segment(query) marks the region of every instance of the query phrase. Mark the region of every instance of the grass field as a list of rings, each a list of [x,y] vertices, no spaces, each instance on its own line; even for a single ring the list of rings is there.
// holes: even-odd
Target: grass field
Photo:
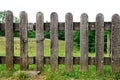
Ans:
[[[31,56],[35,56],[36,54],[35,55],[36,51],[36,43],[34,38],[29,38],[28,47],[28,52],[29,54],[27,55]],[[15,38],[14,41],[14,51],[15,55],[14,53],[15,56],[20,56],[20,43],[19,38]],[[44,44],[45,48],[44,46],[44,54],[45,52],[44,56],[50,56],[50,40],[49,39],[45,39]],[[1,44],[0,49],[0,56],[5,56],[5,45],[4,47],[5,43],[5,38],[4,37],[0,37],[0,46]],[[65,55],[64,52],[65,54],[64,43],[65,45],[64,41],[60,40],[59,41],[59,56],[65,56]],[[81,55],[79,53],[79,51],[74,45],[74,54],[72,55],[77,56]]]
[[[80,67],[81,66],[77,65],[72,66],[74,67],[73,71],[69,72],[66,72],[64,68],[66,66],[62,65],[59,65],[59,70],[56,72],[50,72],[49,69],[49,65],[45,65],[44,72],[43,72],[38,76],[36,76],[32,78],[27,77],[27,76],[22,73],[18,76],[14,77],[13,73],[18,70],[19,70],[20,66],[16,64],[15,65],[13,70],[9,71],[10,72],[5,71],[5,64],[0,64],[0,80],[118,80],[120,79],[120,75],[119,71],[118,73],[112,73],[111,71],[111,67],[108,65],[104,66],[104,73],[100,73],[96,72],[96,70],[95,66],[91,65],[90,67],[89,65],[89,71],[87,72],[80,72]],[[29,56],[35,56],[36,50],[36,46],[35,39],[31,38],[29,38],[29,43],[28,47],[29,46],[28,50]],[[5,56],[5,39],[4,37],[0,37],[0,56]],[[50,56],[50,41],[49,39],[45,39],[44,44],[45,48],[44,49],[45,56]],[[18,38],[13,39],[15,40],[14,49],[15,49],[14,53],[16,53],[13,55],[17,56],[20,56],[20,51],[19,38]],[[59,44],[59,56],[65,56],[64,41],[61,41],[60,39]],[[79,49],[74,46],[74,52],[73,56],[80,56]],[[30,65],[29,68],[29,70],[35,70],[35,65]],[[93,53],[89,53],[89,56],[95,56],[95,54]],[[105,56],[108,56],[106,53]]]

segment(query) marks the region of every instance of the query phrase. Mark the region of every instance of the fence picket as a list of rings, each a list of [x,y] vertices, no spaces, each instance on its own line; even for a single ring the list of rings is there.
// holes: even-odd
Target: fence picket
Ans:
[[[80,61],[81,71],[83,71],[83,72],[88,70],[88,17],[86,13],[83,13],[81,16],[80,30],[80,55],[81,53]]]
[[[50,54],[51,52],[50,61],[50,67],[51,71],[57,71],[58,69],[58,16],[56,12],[54,12],[52,13],[50,19],[51,17],[50,30],[50,41],[51,39],[50,44]]]
[[[103,14],[99,13],[100,14],[97,14],[96,18],[96,22],[95,33],[96,41],[95,39],[96,43],[96,70],[99,72],[103,72],[103,68],[104,56],[104,18]]]
[[[6,11],[6,14],[5,23],[6,21],[5,26],[5,30],[6,44],[6,69],[8,70],[12,69],[14,65],[13,61],[14,51],[14,43],[13,30],[13,13],[10,11]]]
[[[112,26],[111,24],[112,28],[111,27],[112,35],[112,58],[111,63],[113,73],[114,72],[119,72],[120,70],[119,66],[120,66],[119,58],[120,52],[120,18],[118,14],[114,14],[112,17]]]
[[[104,22],[104,15],[100,13],[96,15],[96,22],[88,22],[88,15],[85,13],[82,14],[80,18],[80,22],[73,22],[73,17],[72,13],[67,13],[65,17],[65,22],[58,22],[58,14],[55,12],[52,13],[50,17],[51,21],[50,23],[48,22],[44,23],[44,16],[42,12],[38,12],[36,15],[36,23],[28,23],[27,13],[23,10],[20,14],[20,23],[13,23],[13,15],[12,11],[7,10],[9,11],[6,11],[5,23],[0,23],[0,31],[5,31],[6,45],[5,43],[6,51],[6,56],[0,56],[0,64],[6,64],[6,70],[10,70],[14,68],[14,64],[20,64],[20,70],[24,70],[24,71],[28,69],[29,64],[36,64],[36,70],[42,72],[44,67],[44,64],[50,64],[50,70],[53,72],[57,71],[59,67],[59,64],[65,64],[65,70],[69,72],[70,70],[71,72],[73,68],[73,64],[79,64],[82,72],[88,71],[88,65],[96,65],[96,70],[99,72],[103,72],[103,66],[106,65],[111,65],[113,73],[114,72],[119,72],[120,70],[120,44],[120,17],[117,13],[112,16],[112,21],[110,22]],[[36,56],[28,57],[28,38],[27,31],[29,31],[30,30],[36,30],[36,40],[32,40],[31,42],[37,41],[36,42]],[[89,46],[88,39],[88,34],[89,30],[95,30],[96,57],[88,57],[88,44]],[[79,30],[80,32],[80,56],[74,57],[73,54],[73,30]],[[59,37],[58,31],[60,30],[65,30],[65,56],[63,57],[58,56],[58,35]],[[44,56],[44,30],[49,30],[50,32],[50,56]],[[20,56],[14,56],[14,31],[20,31]],[[104,30],[111,30],[111,35],[110,33],[108,37],[112,37],[108,40],[107,48],[107,52],[108,52],[110,56],[108,57],[104,57],[104,44],[107,42],[104,42]]]
[[[43,25],[44,21],[44,17],[42,12],[38,12],[36,16],[36,66],[38,71],[43,71],[44,63],[44,26],[43,28],[44,24]]]
[[[24,11],[23,10],[20,14],[20,22],[19,26],[20,30],[20,57],[21,55],[20,64],[20,69],[23,70],[27,70],[28,66],[28,57],[27,59],[28,55],[28,43],[27,32],[28,22],[27,17],[27,13]]]
[[[65,17],[65,67],[66,71],[71,71],[73,67],[73,15],[71,13],[67,13]]]

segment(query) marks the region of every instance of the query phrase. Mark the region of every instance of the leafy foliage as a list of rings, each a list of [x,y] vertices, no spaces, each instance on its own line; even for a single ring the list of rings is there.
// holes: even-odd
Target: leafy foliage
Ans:
[[[5,23],[5,12],[7,11],[0,11],[0,23]],[[14,22],[19,22],[19,18],[18,18],[14,16],[13,21]]]
[[[115,74],[115,78],[116,80],[120,80],[120,72],[116,72]]]
[[[36,32],[34,30],[30,30],[29,32],[28,30],[28,37],[31,38],[35,38],[35,36]]]
[[[89,43],[89,45],[88,45],[89,47],[89,52],[95,52],[95,31],[93,30],[89,30],[88,36],[89,40],[88,44]],[[75,43],[80,44],[80,31],[75,31],[73,32],[74,36],[74,42],[77,42]],[[107,30],[105,31],[104,32],[104,50],[106,53],[107,49],[107,35],[111,33],[109,32],[111,31]],[[77,47],[79,48],[81,46],[78,45]]]
[[[0,23],[1,23],[5,22],[5,11],[0,11]]]
[[[0,23],[5,23],[5,12],[7,11],[0,11]],[[19,18],[18,18],[14,16],[13,21],[13,22],[18,23],[19,22]],[[15,37],[18,37],[19,35],[19,31],[15,31],[14,34]],[[4,31],[0,31],[0,36],[5,36],[5,32]]]

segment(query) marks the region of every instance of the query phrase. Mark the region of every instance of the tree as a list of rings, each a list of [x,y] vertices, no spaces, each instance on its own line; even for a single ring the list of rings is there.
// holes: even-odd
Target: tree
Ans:
[[[0,23],[1,23],[5,22],[5,11],[0,11]]]
[[[0,23],[5,23],[5,12],[7,11],[0,11]],[[14,16],[13,22],[17,22],[15,23],[19,22],[19,18],[18,18]]]
[[[0,11],[0,23],[5,23],[5,12],[7,11]],[[19,18],[18,18],[14,16],[13,18],[13,22],[18,23],[19,22]],[[5,36],[5,32],[4,31],[0,31],[0,36]],[[15,37],[19,36],[19,32],[17,31],[15,31],[14,35]]]

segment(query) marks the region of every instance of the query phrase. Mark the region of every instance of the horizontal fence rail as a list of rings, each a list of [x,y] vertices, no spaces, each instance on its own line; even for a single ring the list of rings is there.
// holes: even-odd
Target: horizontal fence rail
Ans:
[[[13,23],[13,13],[10,11],[6,11],[6,14],[5,23],[0,23],[0,31],[5,31],[6,45],[3,46],[6,46],[6,56],[0,56],[0,64],[6,64],[6,70],[9,70],[13,68],[15,63],[16,64],[20,64],[20,70],[28,70],[28,66],[31,64],[36,64],[36,70],[41,71],[43,71],[44,65],[45,64],[50,64],[50,70],[53,71],[57,71],[59,68],[59,64],[64,64],[65,66],[65,70],[68,71],[72,71],[73,69],[73,65],[76,64],[80,65],[80,70],[84,72],[84,71],[88,71],[88,65],[95,65],[96,67],[96,71],[100,72],[104,72],[103,67],[105,65],[109,65],[112,67],[112,71],[117,73],[120,69],[119,70],[120,64],[120,56],[119,58],[120,52],[120,18],[118,14],[114,14],[111,19],[111,22],[104,22],[104,15],[100,13],[96,15],[96,22],[89,22],[88,15],[84,12],[80,17],[80,22],[73,22],[73,17],[72,13],[67,13],[65,16],[65,22],[60,22],[58,21],[59,17],[56,12],[53,12],[50,16],[50,22],[44,22],[44,15],[41,11],[36,14],[36,23],[30,23],[28,22],[27,13],[23,10],[20,14],[20,22],[18,23]],[[36,32],[36,41],[32,41],[36,43],[36,56],[29,57],[28,54],[28,41],[29,41],[27,36],[28,30],[35,30]],[[95,54],[96,52],[96,57],[89,57],[88,54],[88,46],[89,42],[88,34],[89,30],[95,30],[95,45],[96,49]],[[111,43],[111,51],[112,55],[109,57],[104,57],[104,30],[110,30],[111,32],[111,39],[109,43]],[[80,31],[80,53],[78,53],[82,56],[76,57],[73,56],[73,31],[76,30]],[[64,30],[65,32],[65,56],[63,57],[58,56],[58,50],[59,46],[58,41],[58,31],[60,30]],[[50,56],[44,56],[44,31],[49,29],[50,33]],[[19,31],[20,35],[20,56],[14,56],[14,39],[13,35],[14,31]]]
[[[88,64],[90,65],[94,65],[97,63],[95,61],[96,57],[88,57]],[[37,60],[36,62],[36,57],[35,56],[33,57],[28,57],[28,64],[36,64]],[[106,65],[110,65],[111,63],[111,57],[104,57],[104,59],[103,64]],[[18,56],[14,56],[13,59],[13,63],[16,64],[20,64],[20,57]],[[58,64],[65,64],[65,57],[58,57]],[[73,64],[80,64],[80,57],[73,57]],[[50,57],[45,56],[43,60],[44,64],[50,64]],[[5,60],[6,57],[4,56],[0,56],[0,64],[5,64],[6,63]]]
[[[58,22],[58,30],[65,30],[65,22]],[[73,30],[80,30],[80,22],[73,22]],[[28,30],[36,30],[36,23],[28,23]],[[88,22],[88,29],[91,30],[95,30],[95,22]],[[111,22],[104,22],[104,29],[107,30],[111,30]],[[50,22],[44,22],[44,30],[50,30]],[[15,31],[19,31],[19,23],[13,23],[13,30]],[[5,31],[5,23],[0,23],[0,29],[1,31]]]

